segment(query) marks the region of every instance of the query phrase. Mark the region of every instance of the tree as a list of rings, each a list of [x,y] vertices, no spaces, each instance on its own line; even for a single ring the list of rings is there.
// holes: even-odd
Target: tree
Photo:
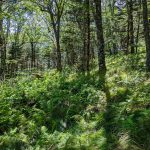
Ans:
[[[6,55],[4,47],[4,42],[3,27],[3,19],[2,8],[3,2],[4,1],[0,0],[0,57],[1,61],[0,64],[1,62],[0,69],[0,75],[3,79],[5,72],[5,67],[6,63],[5,59]]]
[[[99,68],[99,72],[105,73],[106,71],[105,57],[104,44],[103,30],[102,21],[102,13],[101,0],[94,0],[95,8],[95,14],[94,14],[96,26],[97,32],[96,31],[97,35],[98,49],[98,56]]]
[[[131,53],[134,53],[135,52],[134,41],[134,31],[133,16],[133,0],[128,0],[127,3],[128,11],[127,9],[128,13],[128,32],[129,36],[128,37],[130,49]]]
[[[91,21],[90,14],[90,1],[88,0],[86,0],[86,8],[87,12],[86,10],[87,20],[87,54],[85,55],[87,55],[86,59],[87,57],[86,69],[88,73],[90,70],[90,45],[91,47],[90,42],[91,34],[90,33],[91,29],[90,31],[90,19]]]
[[[31,50],[31,68],[32,68],[36,67],[37,53],[37,45],[42,35],[41,33],[41,29],[39,24],[38,23],[39,19],[35,16],[34,15],[32,12],[30,16],[27,17],[31,19],[29,20],[31,21],[27,22],[27,25],[25,29],[25,33],[27,34],[28,40],[30,44]]]
[[[148,11],[147,0],[142,0],[143,12],[143,20],[144,32],[146,47],[146,63],[147,71],[150,71],[150,32],[148,18]]]
[[[61,56],[60,39],[60,34],[61,18],[62,17],[64,10],[65,0],[44,0],[36,2],[38,6],[39,6],[42,11],[47,12],[50,16],[53,29],[55,37],[56,42],[56,46],[57,62],[57,70],[61,71],[62,69]]]

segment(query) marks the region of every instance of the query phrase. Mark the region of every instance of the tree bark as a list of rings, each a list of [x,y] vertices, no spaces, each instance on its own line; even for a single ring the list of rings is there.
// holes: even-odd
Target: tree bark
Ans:
[[[36,46],[34,42],[31,41],[30,43],[31,45],[31,68],[34,68],[35,66],[36,57],[35,54],[35,50]]]
[[[129,42],[130,40],[129,44],[130,42],[130,47],[131,53],[135,53],[134,40],[134,30],[133,15],[133,0],[128,0],[128,15],[129,29],[129,39],[130,37]]]
[[[60,20],[59,16],[57,16],[57,20],[55,23],[54,18],[54,13],[53,15],[50,11],[50,15],[52,22],[54,32],[56,43],[56,48],[57,60],[56,58],[57,62],[57,70],[60,71],[62,70],[61,57],[60,42]]]
[[[97,30],[97,34],[98,48],[98,55],[99,69],[99,73],[106,73],[106,69],[105,58],[104,43],[103,31],[102,22],[102,11],[101,4],[101,0],[94,0],[95,6],[95,12],[96,10],[95,15],[95,21]]]
[[[3,79],[4,78],[5,70],[6,61],[5,58],[5,52],[4,43],[3,28],[3,18],[4,17],[0,16],[0,57],[1,61],[0,64],[1,62],[0,67],[0,75]],[[3,3],[2,0],[0,0],[0,14],[2,14],[2,7]]]
[[[143,12],[143,19],[144,33],[145,38],[146,50],[146,63],[147,71],[150,72],[150,33],[149,26],[148,17],[148,13],[147,0],[142,0]]]
[[[90,1],[88,0],[86,0],[87,10],[87,66],[86,67],[88,73],[90,70]]]

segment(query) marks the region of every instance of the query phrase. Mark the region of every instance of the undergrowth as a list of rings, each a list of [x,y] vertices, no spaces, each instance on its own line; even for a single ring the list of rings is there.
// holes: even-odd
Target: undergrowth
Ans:
[[[107,60],[106,88],[110,95],[108,98],[106,91],[101,89],[99,85],[99,79],[95,68],[88,76],[74,72],[69,69],[66,69],[61,73],[54,70],[44,72],[38,78],[34,75],[28,75],[24,74],[15,78],[6,81],[1,83],[0,88],[0,149],[3,150],[70,150],[129,150],[150,150],[150,91],[150,79],[144,68],[144,57],[142,53],[137,56],[123,56],[117,55],[108,57]]]

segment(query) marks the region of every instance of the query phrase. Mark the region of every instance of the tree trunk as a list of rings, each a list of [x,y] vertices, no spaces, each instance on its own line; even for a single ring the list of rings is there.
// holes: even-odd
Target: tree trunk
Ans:
[[[103,31],[102,22],[102,11],[101,4],[101,0],[94,0],[96,12],[95,13],[95,21],[97,30],[97,34],[98,48],[98,54],[99,68],[99,72],[106,73],[106,69],[105,58],[104,43]]]
[[[52,17],[54,17],[52,13],[51,16],[51,17],[54,31],[56,43],[56,49],[57,59],[56,57],[57,65],[57,70],[60,71],[62,70],[61,57],[60,42],[60,20],[58,17],[57,22],[58,23],[55,23],[54,18]]]
[[[35,66],[35,62],[36,58],[35,53],[35,43],[33,42],[29,43],[31,44],[31,54],[32,52],[31,59],[31,68],[34,68]]]
[[[139,39],[140,27],[141,16],[139,12],[138,14],[138,24],[136,38],[136,54],[138,51],[138,45]]]
[[[86,67],[88,73],[90,70],[90,1],[88,0],[86,0],[87,10],[87,62]]]
[[[57,45],[56,43],[57,47],[56,50],[57,48],[57,70],[61,71],[62,70],[61,57],[60,43],[60,39],[59,41],[60,37],[58,36],[56,41]]]
[[[82,51],[81,64],[82,62],[81,67],[81,71],[84,73],[86,70],[87,57],[86,59],[87,53],[86,40],[86,31],[87,33],[86,29],[84,29],[83,38],[83,50]],[[86,26],[86,23],[84,19],[84,26]]]
[[[133,16],[133,0],[128,0],[128,15],[129,29],[129,33],[130,37],[129,35],[130,39],[130,43],[129,41],[130,44],[130,47],[131,53],[135,53],[134,42],[134,31]]]
[[[5,71],[5,67],[6,63],[5,60],[6,62],[5,57],[5,51],[4,44],[3,29],[3,18],[4,17],[0,16],[0,57],[1,61],[0,64],[1,62],[0,67],[0,75],[3,79],[4,77]],[[3,4],[2,0],[0,0],[0,14],[2,14],[2,4]]]
[[[149,26],[148,17],[148,13],[147,0],[142,0],[143,12],[143,20],[144,32],[146,47],[146,63],[147,71],[149,71],[150,73],[150,33]]]

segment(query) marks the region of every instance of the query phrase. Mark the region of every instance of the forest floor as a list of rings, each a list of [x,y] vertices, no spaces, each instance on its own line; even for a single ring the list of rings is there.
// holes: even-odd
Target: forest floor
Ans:
[[[99,78],[96,67],[91,71],[89,75],[85,75],[77,73],[71,69],[66,69],[60,73],[55,70],[47,71],[40,74],[40,77],[36,77],[35,73],[28,75],[25,73],[15,78],[5,81],[0,84],[0,137],[0,149],[3,150],[150,150],[150,77],[148,73],[146,73],[144,65],[145,63],[145,53],[139,53],[139,54],[127,56],[123,55],[107,56],[107,73],[105,78],[105,82],[100,79]]]

